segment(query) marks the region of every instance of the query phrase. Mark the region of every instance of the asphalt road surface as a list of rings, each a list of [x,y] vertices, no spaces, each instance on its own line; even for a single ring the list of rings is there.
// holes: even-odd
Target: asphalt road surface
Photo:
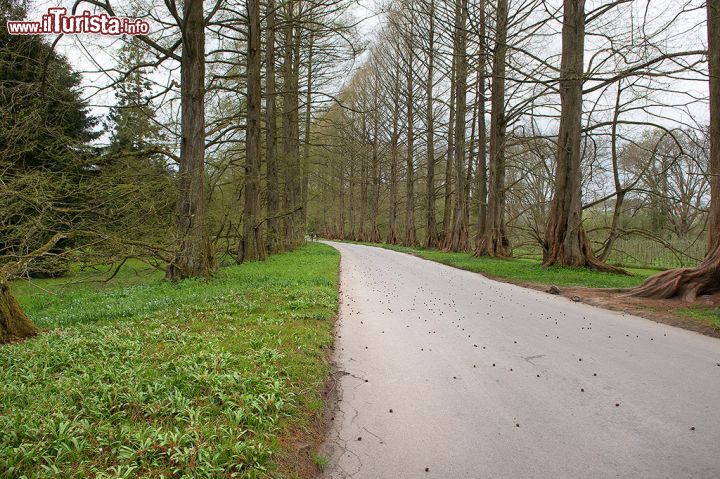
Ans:
[[[486,279],[480,275],[379,248],[328,242],[341,252],[341,303],[336,351],[340,396],[324,451],[331,460],[322,477],[366,479],[389,478],[720,478],[720,340],[628,315],[595,308],[552,295]]]

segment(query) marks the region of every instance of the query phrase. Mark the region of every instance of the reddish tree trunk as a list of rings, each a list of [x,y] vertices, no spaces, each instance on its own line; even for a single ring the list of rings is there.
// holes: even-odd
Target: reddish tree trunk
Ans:
[[[720,242],[720,0],[707,0],[708,32],[708,50],[710,105],[710,127],[709,131],[710,143],[710,155],[709,162],[710,166],[711,200],[708,228],[708,250],[711,254]]]
[[[510,245],[506,235],[504,222],[506,165],[505,158],[506,126],[505,103],[505,88],[508,18],[508,0],[498,0],[497,7],[497,33],[495,49],[493,57],[491,95],[491,119],[490,138],[488,203],[486,213],[484,230],[475,254],[477,256],[506,257],[511,255]]]
[[[581,182],[582,178],[581,166],[582,152],[581,146],[582,126],[582,95],[584,75],[585,0],[565,0],[562,33],[562,54],[560,80],[561,116],[558,138],[558,148],[554,192],[546,228],[543,256],[543,265],[548,266],[557,265],[583,267],[590,267],[602,271],[624,273],[622,269],[605,264],[594,257],[588,238],[582,226]]]

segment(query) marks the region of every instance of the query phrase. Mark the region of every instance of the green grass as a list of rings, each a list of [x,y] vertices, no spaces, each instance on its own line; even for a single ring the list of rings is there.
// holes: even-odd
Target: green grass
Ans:
[[[493,278],[509,280],[514,282],[595,288],[625,288],[635,286],[642,283],[646,278],[658,272],[654,270],[631,268],[627,270],[634,275],[630,276],[598,272],[584,268],[558,267],[543,267],[537,260],[524,258],[520,259],[515,258],[505,259],[474,257],[468,253],[458,253],[408,247],[395,245],[365,243],[372,246],[377,246],[396,251],[413,254],[422,258],[462,269],[480,273]]]
[[[325,245],[311,244],[291,253],[274,256],[264,262],[222,269],[212,281],[190,280],[175,284],[162,281],[160,272],[134,271],[139,265],[126,265],[115,283],[86,283],[63,287],[64,280],[43,280],[31,284],[14,283],[14,292],[30,317],[47,331],[31,341],[0,347],[0,478],[93,477],[189,478],[266,477],[278,474],[277,458],[283,453],[283,435],[308,427],[322,405],[322,389],[329,370],[325,352],[332,341],[332,318],[337,312],[338,253]],[[89,273],[80,271],[72,280],[85,280]]]
[[[699,305],[676,310],[684,316],[709,324],[719,331],[720,329],[720,309],[716,308],[712,308]]]
[[[325,456],[321,454],[315,453],[317,454],[313,454],[312,458],[313,462],[320,471],[324,471],[330,463],[330,459]]]

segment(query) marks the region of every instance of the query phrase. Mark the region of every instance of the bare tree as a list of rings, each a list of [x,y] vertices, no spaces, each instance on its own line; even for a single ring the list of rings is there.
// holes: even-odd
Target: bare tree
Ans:
[[[585,0],[564,0],[564,7],[562,37],[562,59],[560,83],[561,114],[556,168],[554,193],[546,229],[543,257],[543,265],[590,266],[603,271],[621,272],[622,270],[603,263],[595,258],[582,225],[581,169],[582,111],[585,39]]]
[[[506,235],[504,222],[505,196],[505,144],[506,138],[505,88],[508,24],[508,0],[498,0],[496,11],[496,35],[493,56],[491,96],[491,118],[489,160],[488,202],[483,232],[475,254],[479,256],[497,256],[502,257],[510,255],[509,242]]]
[[[274,253],[283,250],[283,238],[280,229],[279,211],[280,193],[277,148],[276,75],[275,63],[276,59],[275,55],[276,39],[276,7],[275,0],[268,0],[266,10],[265,82],[265,113],[266,135],[266,210],[267,222],[266,249],[268,253]]]
[[[414,75],[414,59],[415,55],[413,39],[414,29],[414,20],[412,14],[406,20],[404,36],[405,57],[406,117],[407,136],[406,143],[406,199],[404,244],[408,246],[414,246],[416,242],[414,178],[415,168],[414,157],[415,149],[414,126],[415,118],[414,114],[415,100],[414,90],[415,86]],[[414,10],[411,5],[410,11]]]
[[[710,169],[711,197],[708,230],[708,252],[703,262],[696,268],[688,268],[666,271],[650,278],[640,286],[630,290],[631,295],[658,299],[677,297],[687,301],[693,301],[698,295],[716,292],[720,289],[720,127],[720,0],[707,0],[707,23],[708,45],[710,125],[709,135],[711,140],[709,157]]]
[[[467,36],[467,0],[455,0],[455,20],[453,53],[455,64],[455,117],[454,126],[455,130],[454,161],[456,175],[455,180],[455,198],[453,220],[450,241],[446,248],[451,251],[459,251],[467,248],[468,227],[465,214],[466,203],[465,194],[466,176],[465,161],[466,145],[467,75],[468,71],[466,54]]]
[[[430,0],[428,4],[428,23],[426,56],[427,60],[427,69],[425,85],[426,109],[426,169],[426,224],[425,247],[430,248],[435,247],[437,242],[437,230],[435,206],[435,143],[434,139],[435,135],[434,108],[433,110],[434,98],[433,92],[434,88],[435,30],[435,0]]]
[[[244,195],[243,233],[240,243],[239,257],[241,261],[265,259],[265,245],[262,234],[260,216],[261,212],[260,193],[260,153],[261,83],[261,68],[262,62],[260,48],[260,7],[259,0],[247,0],[248,30],[247,53],[247,96],[246,159]]]
[[[183,7],[183,45],[181,59],[181,145],[180,155],[178,195],[176,217],[176,228],[179,244],[177,254],[167,271],[167,277],[174,280],[197,276],[209,277],[214,267],[214,261],[207,230],[206,218],[205,135],[204,95],[205,91],[205,21],[203,13],[203,0],[187,0]]]

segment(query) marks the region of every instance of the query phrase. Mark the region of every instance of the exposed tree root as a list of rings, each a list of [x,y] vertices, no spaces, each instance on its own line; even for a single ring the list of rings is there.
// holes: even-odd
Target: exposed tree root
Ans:
[[[688,302],[694,301],[699,295],[717,293],[720,289],[720,242],[698,267],[677,269],[665,271],[647,279],[643,284],[627,291],[629,296],[659,299],[679,298]]]
[[[40,330],[27,316],[22,310],[11,292],[6,280],[0,279],[0,344],[25,339],[37,335]]]

